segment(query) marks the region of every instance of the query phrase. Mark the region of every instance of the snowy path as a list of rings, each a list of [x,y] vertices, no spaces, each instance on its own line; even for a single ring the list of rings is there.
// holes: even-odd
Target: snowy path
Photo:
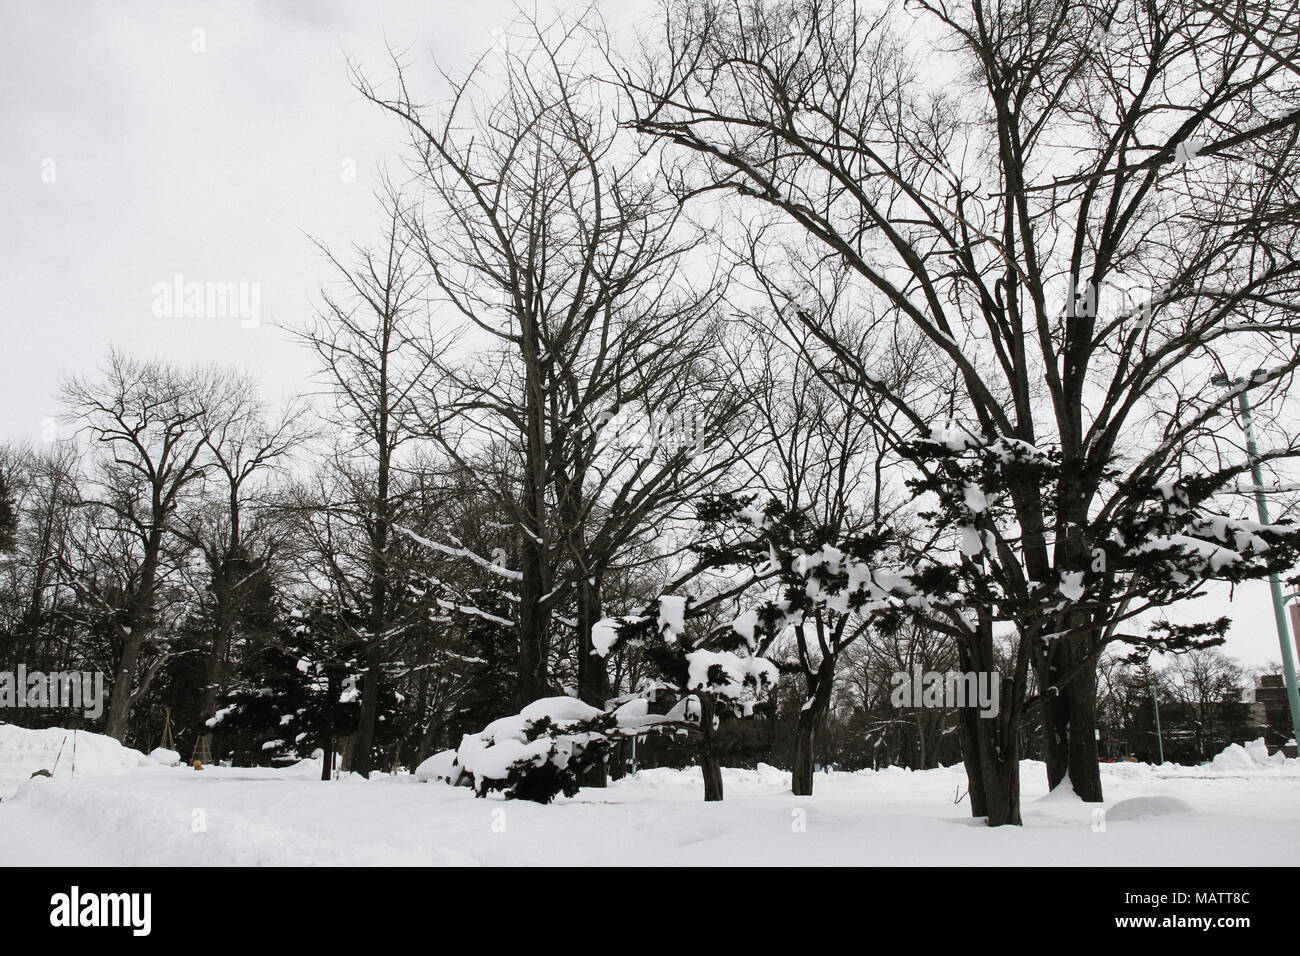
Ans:
[[[1133,797],[1174,796],[1195,811],[1106,821],[1105,830],[1094,829],[1093,808],[1057,794],[1046,798],[1041,764],[1024,764],[1024,827],[989,830],[970,821],[968,804],[952,802],[966,788],[960,770],[819,775],[812,799],[788,794],[788,776],[776,770],[726,771],[727,800],[704,805],[698,771],[650,770],[603,791],[589,791],[549,807],[497,799],[475,800],[467,790],[416,782],[408,776],[320,783],[308,766],[284,771],[145,767],[112,776],[33,781],[0,804],[0,865],[75,863],[90,865],[532,865],[849,864],[1054,865],[1295,865],[1300,863],[1300,771],[1291,769],[1249,774],[1210,774],[1199,768],[1183,773],[1122,764],[1104,768],[1108,808]],[[1161,810],[1149,802],[1128,805],[1128,810]]]

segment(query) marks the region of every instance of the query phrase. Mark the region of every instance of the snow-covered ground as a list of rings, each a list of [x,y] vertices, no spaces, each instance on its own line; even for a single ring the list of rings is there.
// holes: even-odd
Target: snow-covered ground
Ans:
[[[474,797],[469,790],[401,775],[321,783],[311,762],[280,770],[168,767],[96,735],[79,734],[76,775],[72,776],[68,742],[53,778],[25,779],[34,766],[51,767],[63,731],[26,731],[0,726],[0,865],[248,865],[321,864],[467,865],[774,864],[805,865],[1295,865],[1300,863],[1300,761],[1265,764],[1234,754],[1229,768],[1104,764],[1106,818],[1062,791],[1047,795],[1042,764],[1026,761],[1022,770],[1024,828],[989,829],[970,820],[962,769],[819,774],[810,799],[788,793],[788,774],[772,768],[725,771],[726,801],[705,805],[699,771],[650,770],[549,806]]]

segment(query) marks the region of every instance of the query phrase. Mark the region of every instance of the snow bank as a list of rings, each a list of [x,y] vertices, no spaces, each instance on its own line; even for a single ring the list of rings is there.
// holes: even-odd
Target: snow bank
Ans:
[[[1232,772],[1249,772],[1286,767],[1288,762],[1284,754],[1279,751],[1270,756],[1264,738],[1259,738],[1244,745],[1230,744],[1207,764],[1217,771]]]
[[[148,756],[151,760],[166,766],[174,766],[180,763],[181,757],[179,752],[170,749],[159,747],[150,752]]]
[[[430,756],[415,769],[414,774],[419,782],[437,781],[451,785],[456,785],[464,776],[464,772],[457,760],[457,750],[446,750]]]
[[[55,779],[71,779],[75,768],[75,777],[121,774],[142,767],[153,767],[157,764],[138,751],[126,747],[113,738],[94,733],[57,728],[31,729],[0,723],[0,799],[8,798],[39,769],[50,772]]]
[[[1104,812],[1107,822],[1130,820],[1154,816],[1165,816],[1197,812],[1189,803],[1176,797],[1165,795],[1151,795],[1131,798],[1119,801]]]

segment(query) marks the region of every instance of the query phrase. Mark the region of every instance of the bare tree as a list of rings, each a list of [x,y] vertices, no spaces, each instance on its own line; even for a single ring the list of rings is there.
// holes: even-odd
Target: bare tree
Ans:
[[[142,674],[138,670],[142,652],[157,635],[160,589],[178,561],[175,534],[178,509],[203,478],[210,427],[228,398],[226,377],[214,368],[181,369],[155,361],[137,361],[114,350],[102,378],[71,377],[61,390],[69,418],[78,423],[92,441],[92,455],[100,466],[94,487],[82,504],[92,512],[86,554],[89,565],[67,559],[63,564],[65,582],[107,623],[115,649],[112,687],[105,734],[124,740],[132,707],[147,691],[167,655],[161,653]]]
[[[354,634],[366,647],[360,722],[349,753],[351,769],[366,776],[370,772],[381,670],[394,627],[393,610],[396,598],[390,586],[395,517],[402,503],[394,472],[403,448],[422,435],[415,399],[434,360],[422,328],[425,282],[418,271],[413,242],[402,226],[404,211],[400,195],[391,191],[384,199],[388,216],[382,243],[376,248],[357,247],[353,266],[321,247],[341,280],[342,294],[324,292],[321,315],[295,334],[316,355],[331,404],[324,414],[338,443],[334,458],[337,480],[321,483],[316,489],[328,493],[328,501],[303,501],[305,509],[330,508],[334,512],[305,516],[312,519],[348,521],[359,534],[350,544],[363,550],[356,563],[331,557],[327,566],[336,573],[328,585],[333,598],[353,609],[363,609],[366,624]],[[329,548],[338,543],[338,528],[330,526],[317,536],[318,543]]]
[[[855,408],[873,397],[864,387],[847,387],[842,393],[827,389],[801,364],[801,329],[781,316],[790,306],[772,287],[768,271],[752,256],[749,263],[769,306],[749,318],[750,333],[734,356],[734,375],[752,405],[761,441],[740,450],[742,481],[769,500],[778,500],[786,511],[802,513],[806,522],[802,544],[810,551],[881,527],[889,509],[882,487],[883,456],[878,434]],[[854,611],[842,612],[818,605],[791,628],[790,640],[777,643],[776,652],[791,657],[786,668],[801,675],[806,695],[796,721],[791,792],[801,796],[813,793],[815,740],[830,711],[842,654],[869,629],[869,621]],[[814,294],[836,307],[843,287],[830,277]],[[758,241],[751,239],[750,248],[756,254]]]
[[[896,685],[896,675],[904,673],[910,676],[916,672],[945,672],[955,669],[958,662],[954,642],[910,622],[894,631],[874,630],[846,651],[843,680],[865,711],[867,737],[873,748],[885,749],[892,762],[904,762],[917,770],[938,767],[940,738],[956,729],[955,711],[947,708],[896,708],[890,700]],[[903,760],[893,759],[901,751]]]
[[[660,189],[646,158],[628,145],[601,93],[601,81],[574,51],[577,26],[527,24],[527,34],[452,83],[450,105],[435,116],[415,103],[398,64],[395,95],[385,96],[358,74],[362,93],[400,118],[412,137],[415,178],[426,194],[411,222],[440,303],[464,324],[468,357],[438,356],[437,388],[428,389],[428,431],[444,452],[470,474],[477,468],[512,528],[503,543],[517,595],[519,706],[552,692],[549,660],[557,626],[576,630],[578,692],[583,699],[602,706],[608,693],[604,664],[592,651],[591,629],[603,615],[602,583],[629,551],[682,517],[684,501],[732,460],[720,437],[741,408],[715,355],[725,278],[711,268],[698,230],[687,227],[677,203]]]
[[[1186,706],[1193,727],[1198,755],[1203,759],[1209,759],[1208,745],[1225,717],[1221,712],[1225,704],[1236,703],[1240,701],[1246,678],[1239,665],[1220,651],[1213,649],[1203,649],[1175,656],[1163,671],[1163,689],[1174,700]]]
[[[957,499],[974,472],[956,473],[950,447],[930,441],[948,419],[1003,479],[1007,512],[951,504],[949,548],[966,527],[959,571],[973,598],[936,614],[928,623],[959,641],[966,670],[994,670],[994,624],[1014,622],[1019,638],[996,720],[963,715],[973,812],[993,824],[1018,823],[1018,725],[1028,707],[1043,707],[1050,783],[1066,778],[1087,801],[1102,799],[1095,739],[1095,657],[1111,640],[1148,641],[1121,623],[1192,593],[1215,568],[1171,580],[1146,571],[1118,541],[1133,540],[1149,507],[1174,520],[1157,489],[1175,489],[1178,508],[1204,515],[1212,496],[1249,468],[1238,441],[1218,420],[1245,386],[1280,401],[1298,364],[1296,221],[1274,214],[1296,181],[1296,90],[1286,64],[1196,6],[1181,2],[921,2],[912,7],[931,41],[914,52],[952,78],[941,88],[925,81],[887,10],[873,13],[850,0],[745,3],[704,0],[670,4],[662,38],[623,76],[634,124],[645,134],[680,147],[693,160],[681,174],[697,196],[728,192],[805,232],[811,245],[847,265],[883,330],[903,324],[923,335],[931,364],[948,372],[951,399],[944,403],[899,393],[877,375],[833,314],[797,311],[818,345],[808,357],[829,388],[860,383],[900,415],[897,427],[878,421],[891,451]],[[1297,454],[1294,436],[1267,424],[1278,439],[1263,459],[1283,462]],[[1210,388],[1210,373],[1244,368],[1253,378],[1228,390]],[[1037,462],[1003,471],[996,452],[1013,446]],[[1174,630],[1183,643],[1218,638],[1221,627]],[[1268,153],[1265,172],[1238,157],[1246,148]],[[1154,546],[1162,556],[1183,552],[1167,543]]]
[[[60,568],[69,556],[69,537],[79,493],[80,469],[79,453],[74,442],[60,442],[42,450],[10,449],[0,462],[13,496],[14,517],[24,519],[15,523],[13,556],[4,566],[6,603],[4,631],[10,639],[1,659],[15,663],[60,659],[51,645],[62,626],[58,609],[68,592],[61,582]]]

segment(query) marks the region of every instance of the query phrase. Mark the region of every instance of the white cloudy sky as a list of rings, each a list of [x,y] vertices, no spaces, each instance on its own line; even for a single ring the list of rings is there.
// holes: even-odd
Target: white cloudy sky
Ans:
[[[112,344],[132,353],[240,364],[259,375],[271,400],[303,389],[311,369],[307,357],[271,323],[295,324],[308,314],[327,271],[308,234],[340,249],[374,235],[376,173],[396,159],[405,140],[396,122],[360,99],[348,82],[347,59],[354,59],[380,77],[388,74],[387,46],[403,48],[428,69],[434,58],[454,71],[468,64],[516,14],[513,0],[292,0],[265,2],[0,0],[0,324],[4,331],[0,386],[0,440],[39,441],[45,420],[57,414],[56,389],[61,375],[96,368]],[[160,319],[151,314],[152,286],[178,274],[188,281],[259,282],[262,320],[257,328],[242,328],[238,319]],[[1184,621],[1227,612],[1237,621],[1227,651],[1252,665],[1280,658],[1266,584],[1241,586],[1230,604],[1226,592],[1170,616]],[[629,17],[633,3],[608,0],[604,12],[616,23]],[[421,88],[434,100],[441,93],[430,69]],[[345,182],[342,164],[355,161],[358,179]]]
[[[0,435],[37,440],[43,419],[56,413],[55,386],[62,373],[94,368],[113,344],[130,352],[239,363],[261,374],[271,396],[301,388],[308,361],[270,322],[296,324],[312,306],[312,296],[327,272],[308,234],[339,248],[374,235],[376,174],[404,142],[397,122],[361,100],[349,84],[346,60],[354,58],[380,77],[390,75],[386,44],[410,49],[413,60],[430,65],[434,57],[454,70],[493,42],[493,31],[508,25],[515,8],[508,0],[229,2],[5,2],[0,43],[0,255],[0,313],[6,326],[4,400],[0,405]],[[237,319],[161,319],[153,317],[151,287],[180,273],[186,280],[259,282],[262,325],[246,330]],[[356,182],[343,180],[344,161],[356,162]],[[442,93],[432,78],[425,88],[434,100]]]

